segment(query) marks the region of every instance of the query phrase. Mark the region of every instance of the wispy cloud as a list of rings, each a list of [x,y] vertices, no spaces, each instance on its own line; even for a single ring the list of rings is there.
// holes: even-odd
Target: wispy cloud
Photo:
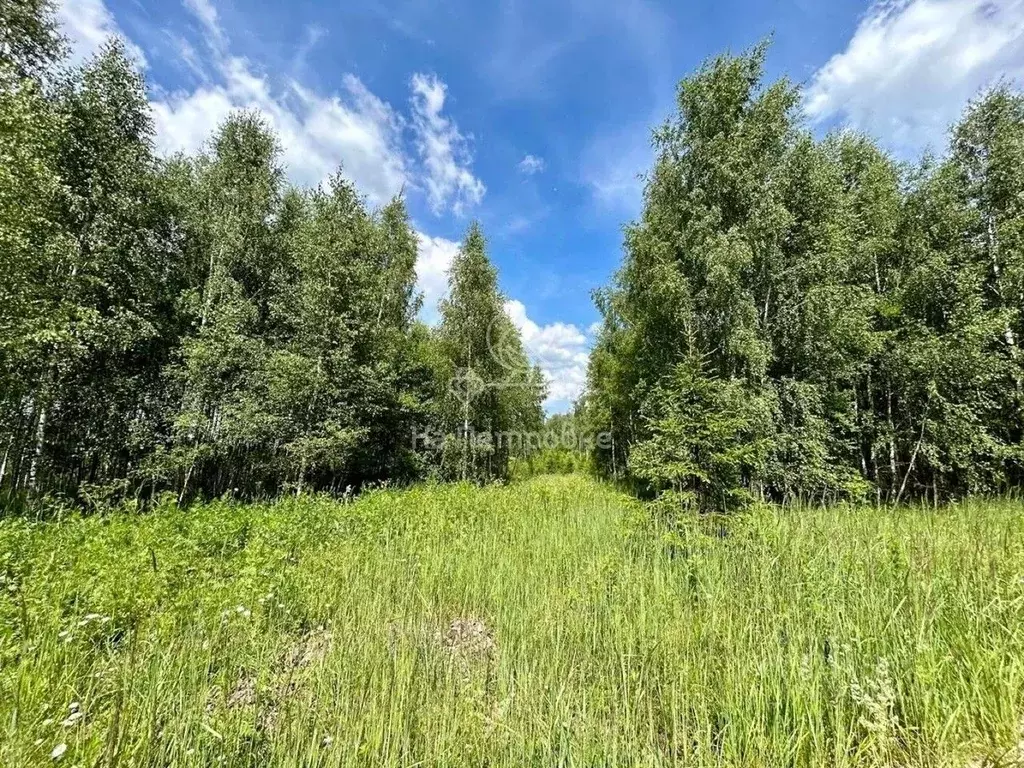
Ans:
[[[582,155],[580,175],[582,182],[590,189],[594,199],[600,208],[618,215],[636,215],[641,210],[643,191],[642,175],[650,169],[653,161],[653,151],[650,145],[650,128],[645,125],[638,125],[621,131],[596,136],[587,145]]]
[[[845,50],[835,56],[815,74],[806,92],[805,110],[813,122],[839,121],[879,136],[898,149],[917,150],[923,146],[940,144],[948,125],[954,121],[967,100],[1000,75],[1019,76],[1024,70],[1024,0],[888,0],[875,3],[863,18]]]
[[[206,40],[216,52],[221,53],[227,45],[227,38],[221,25],[218,11],[210,0],[184,0],[184,4],[204,28]]]
[[[169,93],[157,88],[151,102],[157,133],[157,149],[166,154],[199,151],[232,111],[258,110],[281,141],[285,167],[294,182],[309,186],[320,183],[340,168],[373,203],[384,202],[406,188],[423,191],[432,210],[438,214],[450,210],[460,214],[483,199],[485,187],[472,171],[471,140],[445,112],[448,88],[437,76],[417,74],[411,79],[411,110],[407,117],[370,91],[355,74],[342,75],[340,90],[326,95],[293,79],[271,76],[247,58],[231,54],[232,44],[214,0],[181,0],[198,25],[203,44],[198,49],[184,38],[172,35],[184,66],[196,79],[197,86]],[[104,0],[66,0],[60,11],[61,21],[74,46],[76,61],[89,56],[108,36],[121,33]],[[321,27],[307,27],[291,71],[299,75],[304,57],[326,33]],[[145,60],[141,50],[132,47],[141,63]]]
[[[78,66],[95,53],[106,40],[113,36],[120,37],[125,40],[128,53],[143,69],[148,65],[142,50],[128,40],[119,27],[111,13],[102,0],[64,0],[59,7],[57,17],[70,46],[69,63]]]
[[[298,47],[292,61],[292,70],[297,74],[303,73],[307,68],[307,62],[310,55],[319,44],[323,40],[329,35],[328,30],[322,26],[316,24],[312,24],[305,27],[303,43]]]
[[[485,185],[471,172],[472,158],[468,138],[461,133],[455,122],[442,114],[447,96],[447,86],[435,76],[416,73],[411,80],[412,100],[412,126],[416,139],[416,146],[425,170],[424,181],[430,206],[436,215],[449,207],[460,216],[467,207],[480,203],[486,191]]]

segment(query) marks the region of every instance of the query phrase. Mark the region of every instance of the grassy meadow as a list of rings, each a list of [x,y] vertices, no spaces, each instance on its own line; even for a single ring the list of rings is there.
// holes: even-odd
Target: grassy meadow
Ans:
[[[635,502],[586,477],[543,477],[506,487],[429,487],[372,493],[351,504],[309,497],[256,506],[219,502],[180,511],[171,504],[141,516],[120,512],[48,522],[0,520],[0,765],[139,766],[570,766],[1001,766],[1024,762],[1024,506],[1008,502],[968,504],[941,510],[851,508],[763,510],[728,520],[694,520],[670,533]]]

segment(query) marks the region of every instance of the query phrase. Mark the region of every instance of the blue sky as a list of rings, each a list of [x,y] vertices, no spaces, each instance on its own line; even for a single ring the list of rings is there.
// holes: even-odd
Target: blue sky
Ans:
[[[1024,0],[692,0],[500,0],[491,4],[466,0],[377,2],[357,0],[64,0],[60,15],[79,61],[111,33],[128,39],[148,79],[161,152],[196,151],[233,108],[259,108],[279,134],[290,176],[296,183],[314,185],[341,166],[373,204],[404,189],[422,243],[418,277],[426,298],[425,319],[434,320],[446,268],[466,227],[474,217],[483,223],[511,315],[551,381],[550,411],[565,409],[581,387],[596,313],[589,294],[608,280],[621,259],[621,227],[639,211],[642,188],[636,177],[650,165],[649,131],[672,111],[675,84],[708,57],[724,51],[739,52],[772,34],[769,77],[784,75],[804,86],[808,127],[818,133],[846,125],[870,132],[899,156],[912,157],[928,146],[941,151],[946,128],[973,94],[998,77],[1018,79],[1024,70]]]

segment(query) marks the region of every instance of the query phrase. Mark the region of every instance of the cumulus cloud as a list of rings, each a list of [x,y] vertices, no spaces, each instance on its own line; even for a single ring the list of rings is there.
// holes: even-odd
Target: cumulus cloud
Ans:
[[[518,166],[520,172],[525,175],[530,176],[544,171],[546,167],[545,161],[541,158],[528,153],[520,162]]]
[[[548,382],[549,390],[546,406],[550,411],[567,408],[583,391],[586,381],[589,341],[586,335],[575,325],[559,322],[542,326],[529,318],[525,305],[516,299],[505,303],[505,311],[520,331],[527,352],[531,360],[539,365]]]
[[[425,171],[424,181],[429,204],[436,215],[449,207],[459,216],[467,207],[478,204],[485,194],[486,187],[470,170],[472,159],[469,147],[469,139],[461,133],[454,121],[442,115],[447,95],[447,86],[435,76],[416,73],[411,80],[412,100],[412,128],[415,135],[416,146]]]
[[[955,120],[969,98],[1001,76],[1018,77],[1024,72],[1024,0],[883,0],[874,4],[863,18],[848,45],[815,74],[806,92],[805,109],[812,122],[837,120],[882,137],[898,148],[916,149],[929,144],[941,144],[946,128]]]
[[[448,285],[448,272],[460,246],[459,243],[439,237],[433,237],[417,231],[418,245],[418,255],[416,264],[417,288],[423,295],[423,306],[421,310],[421,319],[430,325],[435,325],[439,320],[439,303],[446,294]]]
[[[59,6],[57,16],[63,32],[69,42],[69,64],[78,65],[84,62],[98,50],[104,42],[112,36],[118,36],[125,40],[128,53],[143,69],[148,65],[142,51],[125,37],[111,13],[102,0],[65,0]]]
[[[151,102],[157,133],[157,149],[164,154],[198,151],[231,113],[240,110],[258,111],[277,135],[283,150],[283,162],[293,182],[303,185],[317,185],[339,168],[374,205],[385,202],[406,187],[423,191],[432,210],[439,215],[449,209],[459,214],[482,200],[486,187],[473,173],[470,140],[444,112],[448,89],[438,77],[418,74],[411,79],[411,114],[405,117],[367,89],[360,79],[350,74],[342,77],[340,90],[328,95],[308,89],[297,81],[271,77],[247,58],[230,55],[230,42],[214,0],[182,0],[201,30],[206,55],[201,56],[185,38],[176,37],[183,62],[201,83],[197,87],[170,93],[158,90]],[[65,0],[60,10],[60,20],[73,45],[76,62],[87,57],[112,34],[121,34],[115,19],[102,0]],[[308,32],[293,70],[301,70],[302,54],[326,32],[318,28]],[[140,49],[130,46],[140,62],[145,61]]]
[[[372,203],[381,204],[400,192],[410,179],[402,146],[402,121],[390,106],[370,92],[357,77],[348,74],[342,78],[342,92],[326,96],[314,93],[293,80],[280,90],[246,58],[227,55],[228,40],[211,0],[184,0],[188,8],[200,22],[213,57],[214,77],[196,90],[170,94],[152,102],[158,149],[167,154],[179,151],[194,152],[204,144],[220,124],[235,110],[257,110],[276,134],[283,148],[283,161],[293,181],[303,185],[317,185],[341,167],[344,173]]]
[[[353,74],[342,78],[343,93],[325,97],[307,90],[293,81],[285,93],[275,92],[266,77],[255,71],[248,60],[235,57],[222,61],[219,67],[220,83],[201,87],[194,91],[172,94],[152,104],[158,139],[158,148],[165,153],[196,151],[232,112],[241,109],[258,110],[277,135],[283,147],[283,159],[292,179],[299,184],[316,185],[341,166],[346,176],[374,203],[384,202],[398,193],[409,179],[401,145],[401,123],[387,104],[375,96]]]

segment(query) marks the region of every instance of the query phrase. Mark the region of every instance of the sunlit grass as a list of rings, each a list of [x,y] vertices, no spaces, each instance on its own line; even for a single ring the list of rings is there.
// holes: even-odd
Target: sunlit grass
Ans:
[[[844,508],[767,510],[723,523],[696,520],[670,535],[635,503],[596,482],[571,477],[543,478],[505,488],[433,487],[373,494],[352,505],[311,498],[251,506],[217,503],[182,512],[170,506],[140,517],[120,513],[44,524],[13,520],[0,521],[0,766],[51,765],[64,744],[60,765],[97,765],[558,765],[971,766],[1016,764],[1024,706],[1024,508],[1010,503],[974,504],[941,511]]]

